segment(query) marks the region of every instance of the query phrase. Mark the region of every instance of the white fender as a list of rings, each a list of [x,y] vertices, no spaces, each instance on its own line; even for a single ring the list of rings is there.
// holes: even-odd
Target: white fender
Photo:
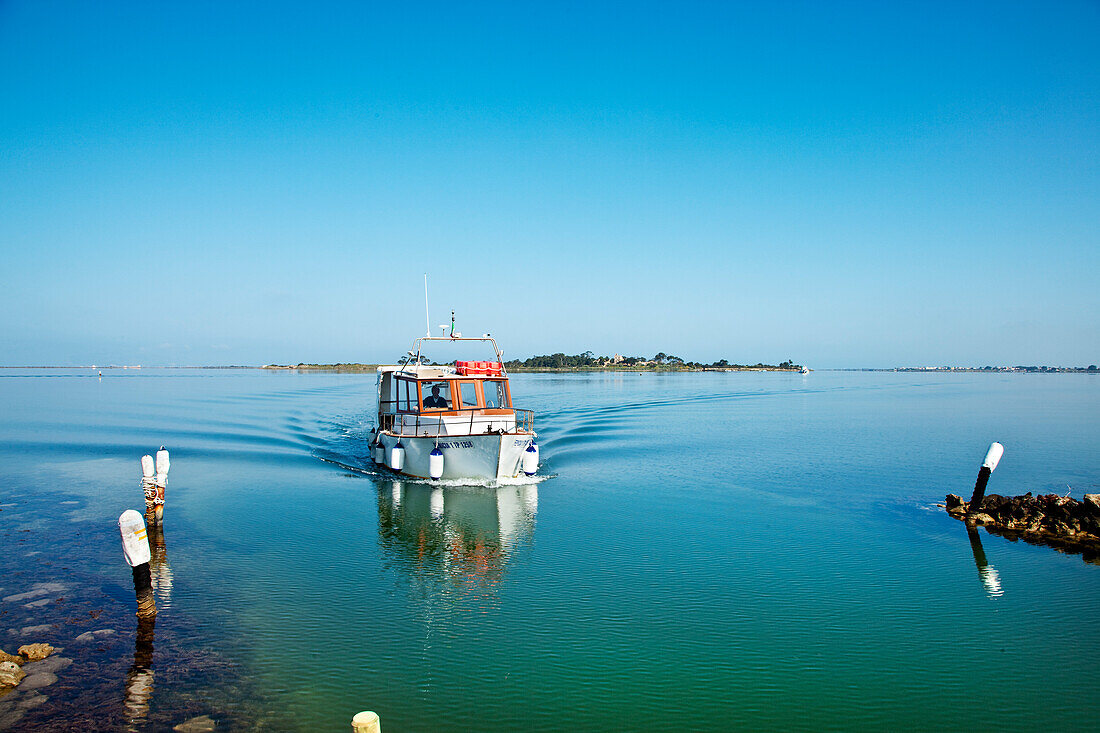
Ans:
[[[126,510],[120,516],[118,522],[126,562],[133,567],[150,562],[151,555],[146,528],[142,515],[134,510]]]
[[[405,449],[399,440],[398,442],[390,451],[388,464],[390,468],[396,471],[400,471],[403,469],[405,458]]]
[[[522,469],[526,475],[533,476],[537,471],[539,463],[539,450],[537,445],[532,441],[525,451],[522,458]]]
[[[155,473],[154,460],[151,455],[146,455],[141,458],[141,463],[143,475],[143,478],[148,479],[152,479]]]
[[[385,447],[379,438],[376,438],[371,451],[371,456],[374,463],[379,464],[385,464]]]
[[[443,473],[445,458],[443,453],[436,445],[429,455],[429,471],[430,477],[434,480],[440,479]]]

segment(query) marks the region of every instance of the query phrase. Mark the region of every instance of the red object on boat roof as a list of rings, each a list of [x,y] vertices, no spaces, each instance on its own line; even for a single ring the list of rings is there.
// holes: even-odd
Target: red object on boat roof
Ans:
[[[456,372],[460,376],[501,376],[503,373],[503,366],[500,362],[478,361],[455,361]]]

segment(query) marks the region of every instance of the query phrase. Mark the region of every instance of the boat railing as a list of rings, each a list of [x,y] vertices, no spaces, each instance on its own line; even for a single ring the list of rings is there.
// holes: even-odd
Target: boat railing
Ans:
[[[474,432],[475,418],[481,418],[476,424],[490,423],[501,418],[507,419],[508,415],[498,415],[485,414],[486,408],[479,407],[454,410],[448,410],[444,413],[399,412],[385,411],[387,404],[392,410],[396,405],[396,401],[383,401],[379,404],[382,409],[379,415],[379,428],[390,432],[400,437],[414,437],[433,436],[432,432],[423,432],[424,429],[435,429],[434,435],[441,435],[445,425],[448,430],[461,426],[460,422],[453,418],[462,417],[468,421],[466,435],[484,434]],[[514,430],[534,432],[534,411],[520,408],[502,408],[512,413],[515,424]],[[407,419],[411,417],[415,418],[411,426]],[[457,436],[461,434],[448,432],[447,435]],[[501,408],[488,408],[497,410]]]

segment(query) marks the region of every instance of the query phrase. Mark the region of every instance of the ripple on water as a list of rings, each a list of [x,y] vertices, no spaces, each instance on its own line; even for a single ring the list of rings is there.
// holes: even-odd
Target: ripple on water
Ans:
[[[24,398],[6,395],[3,473],[21,505],[4,510],[3,550],[18,544],[17,528],[48,530],[52,515],[31,517],[34,499],[60,484],[124,488],[81,492],[82,507],[111,521],[62,562],[85,564],[105,607],[121,609],[118,639],[103,644],[124,672],[133,663],[130,577],[117,567],[116,505],[136,491],[136,458],[165,441],[173,450],[169,538],[172,575],[157,633],[190,618],[187,637],[218,647],[305,729],[334,729],[371,700],[394,730],[429,729],[439,722],[478,730],[629,729],[704,730],[982,727],[985,712],[941,703],[967,694],[974,679],[995,676],[985,704],[1009,727],[1085,729],[1091,722],[1088,698],[1099,679],[1088,661],[1100,642],[1091,619],[1100,591],[1095,569],[1078,559],[981,533],[985,564],[999,572],[999,595],[991,594],[966,529],[931,506],[950,486],[974,480],[966,440],[1006,429],[1041,458],[1007,465],[1012,484],[1046,486],[1068,450],[1095,474],[1095,452],[1087,441],[1100,411],[1093,393],[1045,391],[1042,382],[1027,382],[1058,417],[1038,428],[1018,410],[1021,392],[964,377],[923,382],[911,376],[815,374],[811,384],[772,374],[514,379],[514,392],[535,407],[544,463],[537,479],[470,484],[399,479],[368,461],[373,384],[365,379],[266,374],[254,381],[155,380],[155,388],[116,393],[100,408],[59,381]],[[163,666],[155,695],[200,689]],[[11,580],[23,568],[1,565],[6,596],[28,591]],[[24,434],[15,417],[49,410],[65,418],[41,418]],[[157,664],[182,659],[178,648],[157,646]],[[1067,702],[1048,705],[1031,691],[1052,688]],[[21,562],[44,562],[50,546],[31,559],[10,551]],[[12,605],[26,616],[54,611]],[[287,659],[307,675],[287,675]]]

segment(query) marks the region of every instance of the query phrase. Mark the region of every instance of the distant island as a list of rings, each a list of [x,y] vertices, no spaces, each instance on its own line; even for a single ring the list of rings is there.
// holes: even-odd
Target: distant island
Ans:
[[[563,353],[535,356],[525,360],[512,360],[504,362],[506,367],[511,372],[624,370],[631,371],[801,371],[803,367],[790,360],[774,365],[761,363],[751,364],[739,364],[723,359],[710,363],[689,361],[677,356],[660,352],[650,358],[635,356],[596,356],[590,350],[577,355],[567,355]]]
[[[789,360],[774,365],[761,363],[751,364],[736,364],[724,359],[709,363],[687,361],[677,356],[660,353],[651,358],[632,356],[596,356],[590,350],[578,355],[555,354],[534,356],[524,360],[513,359],[504,362],[506,369],[512,373],[533,372],[626,371],[634,372],[643,371],[773,371],[790,372],[811,371]],[[824,371],[900,372],[1047,373],[1076,373],[1095,374],[1100,372],[1096,364],[1085,367],[1037,366],[935,366],[879,368],[837,368]],[[263,369],[283,370],[355,372],[375,372],[379,364],[347,363],[324,364],[310,363],[300,363],[293,365],[263,365]],[[426,359],[427,364],[435,363]]]
[[[906,367],[883,368],[839,369],[834,371],[872,371],[895,372],[983,372],[1006,373],[1095,373],[1099,371],[1097,365],[1090,365],[1086,367],[1057,367],[1045,366],[992,366],[974,367],[944,366]]]
[[[774,365],[761,363],[751,364],[736,364],[723,359],[710,363],[687,361],[677,356],[660,352],[649,359],[644,357],[615,355],[611,356],[596,356],[590,350],[581,354],[569,355],[562,353],[534,356],[522,361],[517,359],[503,362],[509,372],[633,371],[776,371],[799,372],[804,368],[790,360]],[[378,365],[374,364],[345,363],[327,364],[300,363],[296,365],[263,365],[263,369],[312,370],[356,372],[361,371],[375,371]]]
[[[260,367],[262,369],[277,370],[304,370],[362,372],[374,372],[380,364],[348,363],[322,364],[312,363],[299,363],[295,365],[266,364]]]

